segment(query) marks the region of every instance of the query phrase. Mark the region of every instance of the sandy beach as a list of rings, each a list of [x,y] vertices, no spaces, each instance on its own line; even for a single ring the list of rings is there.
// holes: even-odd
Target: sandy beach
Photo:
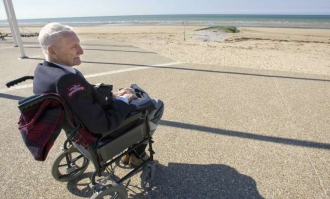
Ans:
[[[206,27],[185,26],[98,26],[96,27],[74,27],[75,30],[81,38],[99,38],[136,46],[165,56],[180,62],[202,64],[216,64],[220,66],[237,67],[297,72],[313,74],[319,74],[330,75],[330,29],[305,29],[283,28],[261,28],[239,27],[240,33],[225,33],[212,30],[204,31],[195,31]],[[38,32],[41,27],[26,27],[23,29],[33,32]],[[8,28],[0,27],[0,32],[4,33],[9,32]]]

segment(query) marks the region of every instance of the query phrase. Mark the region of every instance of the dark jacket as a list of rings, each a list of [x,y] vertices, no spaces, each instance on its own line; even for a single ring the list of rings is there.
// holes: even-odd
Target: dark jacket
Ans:
[[[129,105],[122,101],[114,99],[111,97],[106,100],[104,96],[94,89],[94,86],[87,82],[86,80],[78,70],[77,74],[73,74],[52,63],[46,61],[42,64],[39,64],[36,69],[34,74],[33,89],[34,94],[50,93],[57,93],[61,95],[75,114],[86,128],[91,132],[95,134],[99,134],[107,132],[117,128],[124,119],[129,115],[131,108]]]

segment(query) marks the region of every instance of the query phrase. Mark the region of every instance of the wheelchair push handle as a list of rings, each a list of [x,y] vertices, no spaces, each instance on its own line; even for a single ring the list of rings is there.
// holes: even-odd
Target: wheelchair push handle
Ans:
[[[7,83],[6,84],[7,88],[8,88],[15,85],[16,84],[23,82],[29,79],[34,79],[34,76],[23,76],[23,77],[13,80]]]

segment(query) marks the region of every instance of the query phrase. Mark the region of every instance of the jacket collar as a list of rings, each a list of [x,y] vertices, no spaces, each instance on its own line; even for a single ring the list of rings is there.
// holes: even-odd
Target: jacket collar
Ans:
[[[41,65],[53,67],[62,69],[71,73],[72,73],[76,74],[77,72],[77,70],[73,68],[72,67],[72,71],[69,69],[65,69],[67,68],[61,67],[61,66],[51,62],[44,60],[43,64],[39,64]]]
[[[63,69],[61,67],[53,63],[49,62],[45,60],[42,64],[39,65],[43,65],[53,67],[59,68]]]

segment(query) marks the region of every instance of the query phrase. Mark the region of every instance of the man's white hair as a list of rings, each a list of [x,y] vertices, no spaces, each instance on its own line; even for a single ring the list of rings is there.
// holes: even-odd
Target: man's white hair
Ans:
[[[43,27],[40,31],[38,39],[41,46],[44,54],[45,54],[46,60],[48,60],[48,53],[47,46],[55,45],[55,41],[60,34],[66,32],[73,32],[73,28],[69,26],[54,22],[55,23],[49,23]]]

